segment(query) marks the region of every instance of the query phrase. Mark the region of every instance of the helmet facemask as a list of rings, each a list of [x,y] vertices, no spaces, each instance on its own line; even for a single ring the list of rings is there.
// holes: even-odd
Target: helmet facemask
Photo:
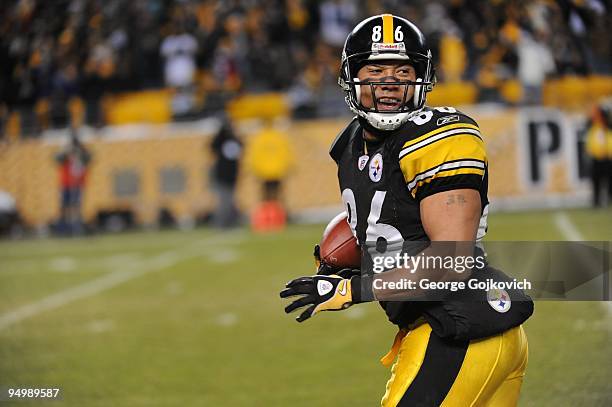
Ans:
[[[434,83],[430,52],[426,55],[404,53],[401,49],[400,52],[365,52],[347,56],[343,53],[341,72],[338,83],[346,93],[345,100],[351,111],[363,118],[377,130],[390,131],[397,129],[424,106],[426,93],[432,90]],[[378,61],[402,62],[412,66],[415,71],[416,77],[414,81],[384,78],[373,81],[360,81],[357,77],[357,71],[367,64],[374,64]],[[397,86],[404,91],[398,108],[391,110],[379,107],[379,99],[376,95],[376,88],[386,86]],[[373,107],[365,107],[361,100],[363,86],[370,86],[373,103]],[[410,86],[415,86],[412,96],[408,99],[408,91]]]

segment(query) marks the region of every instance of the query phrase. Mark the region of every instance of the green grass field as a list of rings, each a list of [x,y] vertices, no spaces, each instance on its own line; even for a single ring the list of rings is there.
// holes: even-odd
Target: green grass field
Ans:
[[[390,347],[395,333],[377,304],[363,304],[342,312],[322,314],[300,325],[284,313],[278,293],[288,279],[312,272],[312,245],[319,240],[322,226],[292,226],[282,234],[254,235],[246,231],[221,233],[206,229],[99,236],[77,240],[55,239],[0,243],[0,386],[39,387],[62,387],[64,400],[50,405],[83,406],[344,406],[342,400],[350,400],[350,406],[378,406],[390,372],[377,361]],[[608,406],[612,401],[612,381],[608,372],[612,369],[612,313],[598,302],[537,302],[535,314],[526,325],[530,349],[530,360],[520,406]],[[567,231],[560,227],[556,211],[490,215],[488,240],[567,240]],[[612,240],[612,210],[567,210],[563,215],[586,240]],[[0,402],[0,407],[37,405],[41,402]]]

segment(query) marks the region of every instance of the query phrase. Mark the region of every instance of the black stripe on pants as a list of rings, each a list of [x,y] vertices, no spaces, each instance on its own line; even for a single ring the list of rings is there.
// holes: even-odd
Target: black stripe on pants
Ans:
[[[435,407],[441,404],[451,388],[460,370],[470,341],[456,341],[440,338],[431,331],[423,362],[416,376],[406,391],[399,403],[397,407]]]

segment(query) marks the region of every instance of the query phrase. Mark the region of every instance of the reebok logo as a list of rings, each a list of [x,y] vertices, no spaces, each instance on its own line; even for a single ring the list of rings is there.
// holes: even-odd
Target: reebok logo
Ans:
[[[369,157],[368,155],[364,155],[358,158],[358,167],[361,172],[365,167],[369,159]]]
[[[319,296],[323,296],[329,293],[333,288],[333,284],[328,281],[324,280],[319,280],[317,283],[317,289]]]
[[[457,115],[449,115],[439,118],[437,121],[437,125],[440,126],[445,125],[449,123],[459,121],[459,116]]]

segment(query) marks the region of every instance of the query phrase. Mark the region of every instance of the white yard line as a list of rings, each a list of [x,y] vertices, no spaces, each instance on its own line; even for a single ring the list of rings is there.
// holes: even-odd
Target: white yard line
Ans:
[[[557,228],[561,233],[566,240],[571,241],[585,241],[585,238],[568,216],[565,212],[556,212],[554,217],[554,221]],[[602,301],[601,303],[605,310],[612,316],[612,301]]]
[[[47,311],[55,309],[80,299],[87,298],[144,275],[168,268],[188,258],[201,256],[206,253],[202,250],[207,246],[215,246],[219,244],[227,245],[241,241],[243,234],[239,233],[227,233],[202,239],[184,247],[163,252],[154,257],[127,263],[118,270],[87,282],[58,292],[35,302],[17,308],[0,315],[0,331],[14,324]]]
[[[582,234],[576,227],[570,219],[565,212],[556,212],[554,216],[554,221],[557,228],[561,233],[566,240],[571,241],[583,241],[585,240]]]

